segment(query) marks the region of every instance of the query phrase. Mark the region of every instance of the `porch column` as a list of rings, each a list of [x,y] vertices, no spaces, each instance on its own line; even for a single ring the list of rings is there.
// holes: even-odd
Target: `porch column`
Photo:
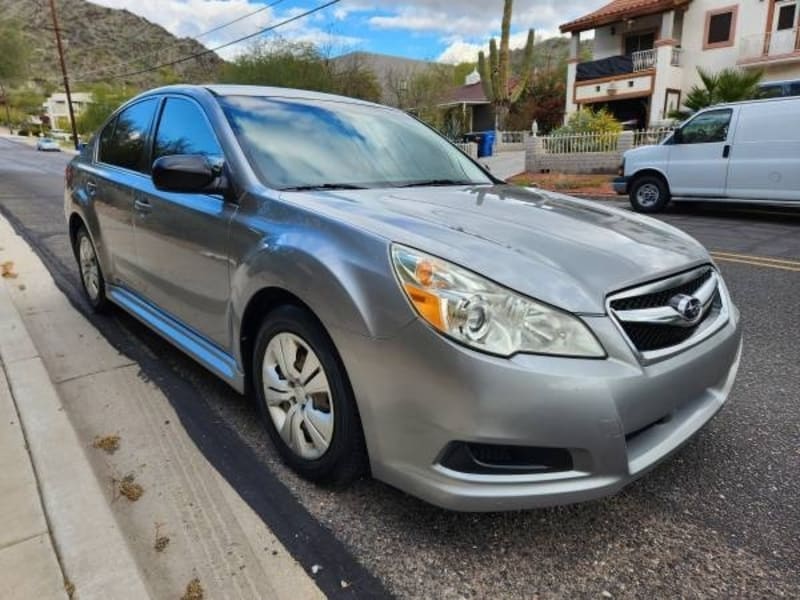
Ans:
[[[577,65],[579,61],[580,39],[580,32],[573,32],[569,44],[569,57],[567,63],[566,101],[565,108],[565,121],[568,116],[577,110],[577,105],[573,102],[574,96],[575,84]]]
[[[675,41],[675,19],[676,11],[672,10],[662,14],[662,19],[660,33],[658,41],[663,44],[669,41]]]
[[[681,90],[683,86],[683,72],[679,62],[673,59],[673,50],[678,44],[680,33],[677,29],[677,11],[673,10],[663,13],[659,39],[655,42],[656,50],[656,69],[650,107],[649,121],[648,125],[653,126],[660,125],[668,117],[664,114],[667,90]],[[679,54],[674,55],[679,58]]]

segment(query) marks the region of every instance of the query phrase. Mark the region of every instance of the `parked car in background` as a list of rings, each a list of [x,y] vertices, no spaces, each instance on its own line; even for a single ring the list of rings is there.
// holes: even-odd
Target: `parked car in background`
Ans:
[[[60,152],[61,149],[57,141],[49,137],[46,137],[37,139],[36,148],[39,151],[56,151]]]
[[[772,81],[765,83],[759,85],[760,94],[764,98],[791,97],[800,96],[800,80],[785,80],[783,81]]]
[[[251,391],[269,435],[284,461],[307,479],[344,484],[365,473],[438,505],[457,510],[503,510],[581,501],[614,493],[667,457],[702,428],[725,403],[737,371],[741,346],[739,314],[706,250],[687,235],[663,223],[608,206],[502,183],[430,128],[401,111],[349,98],[296,90],[242,86],[173,86],[146,92],[119,108],[66,169],[65,212],[86,298],[99,311],[112,302],[132,314],[240,392]]]
[[[699,111],[658,145],[631,149],[624,154],[621,176],[614,180],[614,189],[619,194],[628,194],[632,207],[639,212],[651,213],[660,211],[672,200],[718,200],[800,207],[800,96],[724,104]]]

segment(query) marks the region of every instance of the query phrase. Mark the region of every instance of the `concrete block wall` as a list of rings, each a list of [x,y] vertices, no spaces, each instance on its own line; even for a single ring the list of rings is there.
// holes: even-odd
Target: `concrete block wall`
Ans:
[[[552,172],[571,174],[613,174],[617,173],[623,154],[634,146],[634,132],[626,131],[620,134],[616,151],[610,152],[583,152],[550,154],[544,148],[543,138],[534,136],[529,137],[526,142],[526,171],[533,173]]]

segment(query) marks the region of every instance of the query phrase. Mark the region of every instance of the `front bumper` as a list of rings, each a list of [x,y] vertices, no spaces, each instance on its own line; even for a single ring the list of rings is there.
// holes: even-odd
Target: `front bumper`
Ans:
[[[628,193],[628,188],[629,178],[626,176],[617,176],[612,182],[612,187],[615,192],[619,195],[624,195]]]
[[[585,317],[610,355],[601,360],[522,355],[506,359],[481,354],[449,341],[416,320],[393,339],[375,340],[335,330],[331,332],[344,360],[359,406],[374,476],[430,503],[454,510],[471,511],[511,510],[577,502],[612,494],[659,463],[689,439],[723,407],[737,372],[741,343],[738,311],[731,305],[730,321],[712,337],[676,356],[645,366],[639,363],[608,317]],[[446,468],[440,462],[445,448],[454,441],[567,449],[573,458],[570,470],[533,474],[474,474]]]

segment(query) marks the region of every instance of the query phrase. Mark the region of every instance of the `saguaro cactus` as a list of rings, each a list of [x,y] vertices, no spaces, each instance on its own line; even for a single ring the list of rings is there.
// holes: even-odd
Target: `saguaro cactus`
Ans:
[[[493,37],[490,42],[488,63],[484,51],[479,52],[478,68],[484,92],[494,107],[496,127],[500,129],[504,127],[510,108],[520,97],[525,88],[529,74],[533,66],[534,34],[533,28],[529,30],[525,51],[523,69],[512,85],[511,80],[511,67],[509,43],[511,19],[513,6],[513,0],[505,0],[501,32],[501,38],[499,52],[496,41]]]

